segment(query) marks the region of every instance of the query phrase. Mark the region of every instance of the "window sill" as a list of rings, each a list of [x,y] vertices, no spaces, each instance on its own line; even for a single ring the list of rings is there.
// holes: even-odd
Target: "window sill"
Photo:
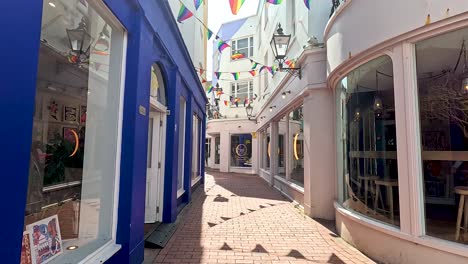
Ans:
[[[201,175],[198,176],[194,179],[191,181],[191,185],[192,187],[196,184],[201,180]]]
[[[420,237],[413,236],[409,234],[403,233],[400,229],[379,222],[365,217],[346,208],[342,206],[342,205],[335,201],[334,205],[336,212],[343,216],[343,217],[356,222],[364,226],[394,237],[411,242],[417,244],[453,254],[459,255],[464,257],[468,257],[468,246],[445,240],[437,238],[424,235]]]
[[[292,182],[288,181],[284,178],[281,177],[277,175],[275,175],[275,179],[281,182],[291,188],[303,194],[304,194],[304,188],[299,185],[296,184]]]
[[[181,197],[185,192],[185,190],[183,189],[181,189],[177,191],[177,199]]]
[[[71,182],[65,183],[53,185],[45,187],[44,187],[42,191],[45,192],[55,191],[57,190],[64,189],[70,187],[76,186],[81,184],[81,181],[75,181]]]
[[[115,241],[109,241],[108,243],[103,246],[95,252],[79,262],[79,264],[92,263],[103,263],[109,259],[114,255],[121,249],[121,245],[115,243]]]

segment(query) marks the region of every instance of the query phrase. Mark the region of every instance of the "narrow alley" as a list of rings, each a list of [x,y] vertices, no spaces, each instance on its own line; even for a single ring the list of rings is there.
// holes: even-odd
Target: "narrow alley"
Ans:
[[[298,207],[272,188],[258,176],[208,171],[206,175],[205,191],[200,187],[193,195],[193,201],[180,213],[181,221],[176,232],[163,250],[145,249],[145,263],[278,263],[375,263],[342,240],[333,230],[334,223],[320,223],[304,215]]]

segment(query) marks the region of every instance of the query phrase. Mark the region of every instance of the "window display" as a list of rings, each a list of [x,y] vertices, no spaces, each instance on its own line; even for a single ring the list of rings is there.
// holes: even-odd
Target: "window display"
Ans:
[[[122,58],[124,51],[124,29],[114,21],[107,19],[110,15],[97,12],[93,2],[72,0],[68,1],[57,1],[54,7],[44,1],[34,115],[27,201],[25,216],[25,232],[29,232],[31,236],[29,248],[36,263],[77,263],[114,238],[113,230],[116,175],[116,165],[119,158],[118,145],[120,111]]]
[[[342,144],[338,150],[338,161],[345,192],[342,202],[345,207],[380,221],[399,226],[399,204],[395,113],[393,77],[393,67],[391,59],[387,56],[382,56],[366,63],[351,72],[341,80],[336,89],[337,111],[337,131],[338,141]]]
[[[289,174],[291,181],[301,186],[305,185],[304,184],[304,152],[303,123],[303,115],[302,106],[290,112],[289,117],[289,126],[290,136],[289,141],[292,148],[292,153],[290,149],[288,158],[289,158],[291,166]]]
[[[179,133],[178,162],[178,172],[177,185],[178,195],[182,194],[181,193],[184,189],[184,176],[185,154],[185,140],[186,126],[185,128],[186,120],[186,100],[182,97],[180,97],[179,114],[179,126],[178,124]]]
[[[252,167],[252,134],[240,134],[238,135],[231,135],[231,167]]]
[[[199,141],[200,137],[199,134],[199,130],[200,120],[197,115],[193,115],[192,134],[192,167],[191,180],[193,181],[199,176],[200,176],[199,159],[200,155],[199,146]]]
[[[220,136],[218,135],[219,136],[215,136],[215,158],[214,156],[215,160],[214,163],[217,165],[221,164],[220,163]]]
[[[468,197],[468,110],[465,105],[468,100],[468,88],[467,84],[468,64],[466,50],[468,35],[467,28],[439,36],[416,43],[416,55],[419,101],[420,136],[421,148],[425,210],[425,225],[427,234],[439,238],[468,244],[468,234],[459,227],[466,227],[468,222],[468,208],[465,197]]]

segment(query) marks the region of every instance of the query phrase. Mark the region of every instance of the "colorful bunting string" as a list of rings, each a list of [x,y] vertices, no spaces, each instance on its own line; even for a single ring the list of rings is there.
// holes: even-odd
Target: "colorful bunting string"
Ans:
[[[232,13],[232,14],[237,15],[238,12],[245,1],[246,0],[229,0]]]
[[[310,5],[312,0],[304,0],[304,3],[308,10],[309,9],[310,11]]]
[[[180,23],[185,20],[193,16],[193,14],[181,1],[177,21]]]
[[[204,0],[194,0],[194,4],[197,11],[201,5],[203,1]]]

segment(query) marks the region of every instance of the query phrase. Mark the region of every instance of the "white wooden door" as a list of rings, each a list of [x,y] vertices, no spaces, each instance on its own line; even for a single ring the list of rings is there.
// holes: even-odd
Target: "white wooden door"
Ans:
[[[146,187],[145,217],[145,223],[155,223],[158,219],[159,193],[160,189],[159,182],[161,168],[160,157],[160,151],[161,133],[162,129],[161,124],[161,112],[150,112],[149,120],[148,135],[148,149]]]

